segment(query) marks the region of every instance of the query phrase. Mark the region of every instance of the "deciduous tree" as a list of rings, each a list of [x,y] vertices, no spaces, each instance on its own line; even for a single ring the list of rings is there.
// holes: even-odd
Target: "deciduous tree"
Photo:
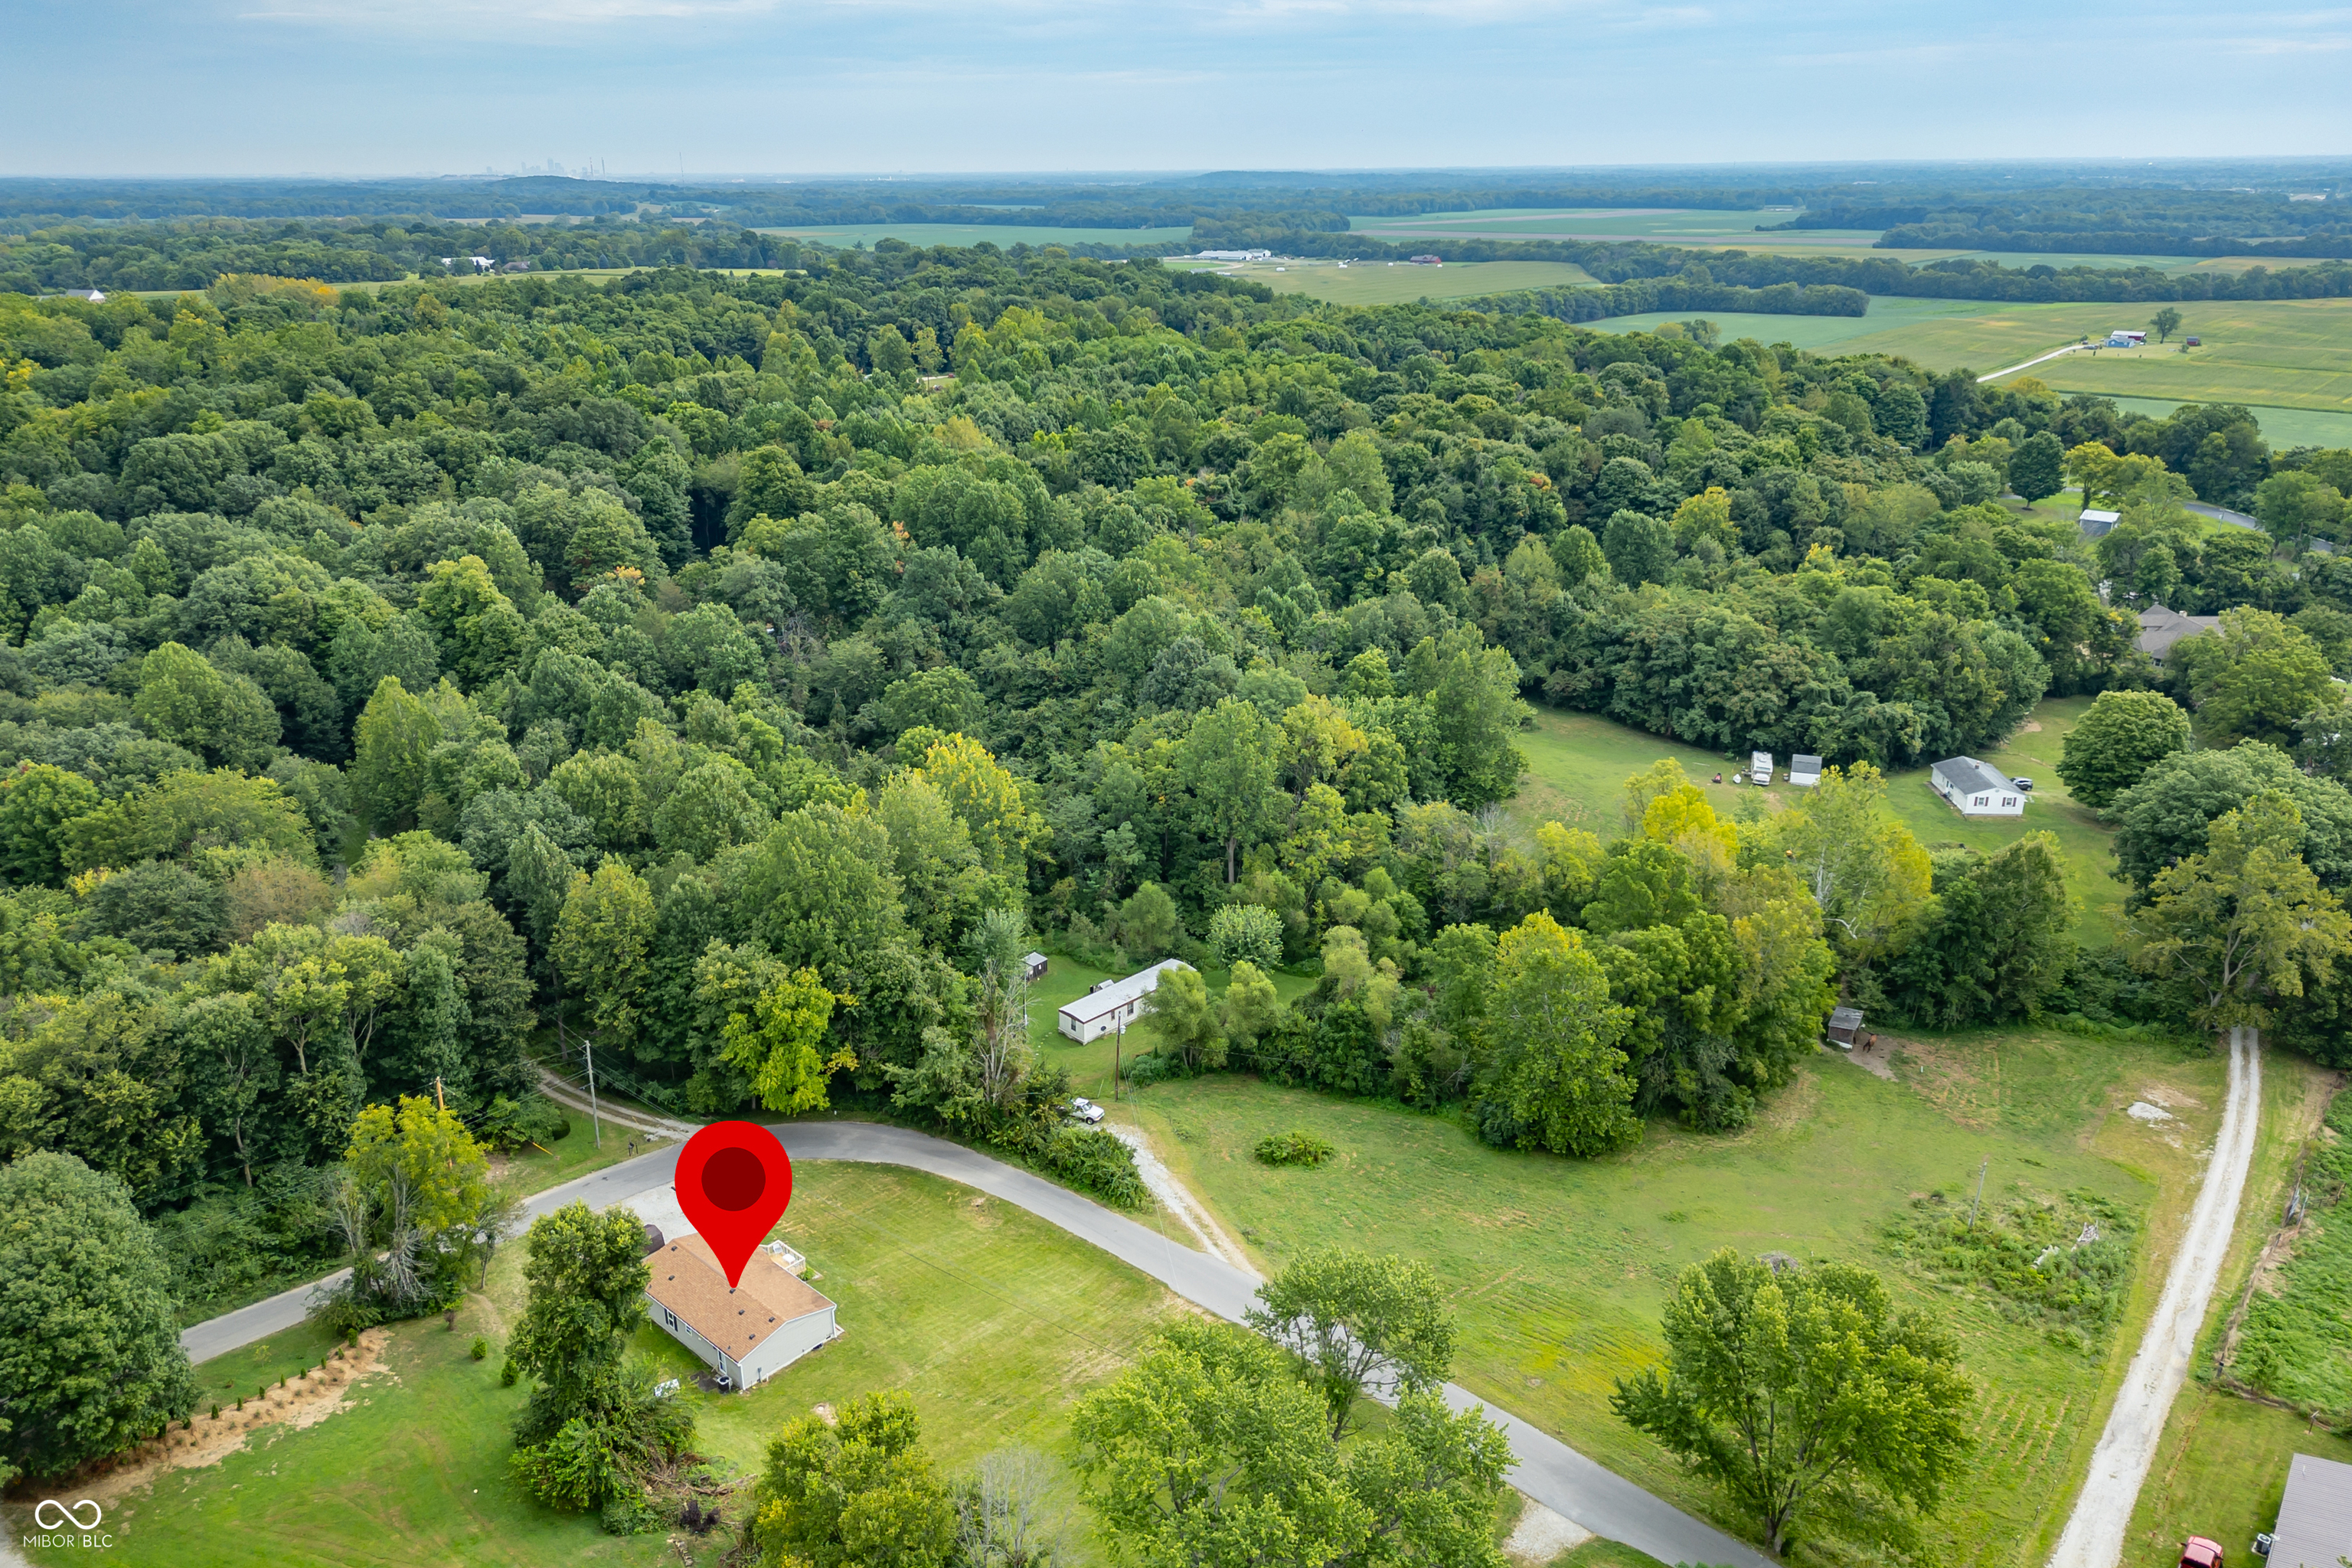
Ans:
[[[1318,1247],[1297,1256],[1259,1291],[1259,1303],[1247,1314],[1250,1326],[1293,1352],[1304,1375],[1321,1391],[1335,1441],[1343,1435],[1368,1378],[1396,1391],[1428,1391],[1444,1384],[1455,1344],[1453,1313],[1433,1270],[1422,1261],[1341,1247]]]

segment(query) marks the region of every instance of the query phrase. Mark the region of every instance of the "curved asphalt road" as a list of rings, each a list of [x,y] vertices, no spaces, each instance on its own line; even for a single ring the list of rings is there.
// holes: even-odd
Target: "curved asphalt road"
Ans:
[[[902,1128],[845,1121],[783,1124],[773,1128],[793,1159],[898,1164],[955,1181],[1020,1206],[1111,1254],[1211,1312],[1239,1322],[1254,1301],[1257,1281],[1230,1267],[1061,1186],[960,1145]],[[1738,1568],[1771,1568],[1769,1559],[1603,1468],[1548,1434],[1449,1383],[1444,1395],[1454,1409],[1476,1408],[1507,1434],[1517,1460],[1509,1479],[1523,1493],[1600,1535],[1632,1546],[1666,1563],[1728,1564]],[[300,1323],[312,1290],[340,1281],[339,1274],[184,1330],[181,1341],[194,1360],[206,1359]],[[675,1145],[600,1171],[531,1197],[525,1211],[532,1218],[579,1199],[599,1209],[671,1179],[678,1152]]]

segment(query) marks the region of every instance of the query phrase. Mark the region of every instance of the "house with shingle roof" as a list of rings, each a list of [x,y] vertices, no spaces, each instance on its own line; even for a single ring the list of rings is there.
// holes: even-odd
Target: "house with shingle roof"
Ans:
[[[645,1292],[653,1321],[715,1369],[736,1391],[752,1387],[839,1334],[835,1304],[793,1274],[767,1248],[754,1249],[736,1287],[730,1287],[708,1240],[691,1233],[664,1243],[647,1258],[652,1273]]]

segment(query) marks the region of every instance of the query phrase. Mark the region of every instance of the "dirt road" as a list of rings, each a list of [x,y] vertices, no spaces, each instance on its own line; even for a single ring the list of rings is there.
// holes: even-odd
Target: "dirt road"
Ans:
[[[2149,1468],[2172,1403],[2184,1383],[2196,1340],[2227,1254],[2254,1148],[2260,1102],[2259,1038],[2255,1030],[2242,1028],[2231,1031],[2228,1097],[2210,1161],[2158,1305],[2094,1452],[2087,1479],[2050,1562],[2050,1568],[2116,1568],[2137,1499]]]

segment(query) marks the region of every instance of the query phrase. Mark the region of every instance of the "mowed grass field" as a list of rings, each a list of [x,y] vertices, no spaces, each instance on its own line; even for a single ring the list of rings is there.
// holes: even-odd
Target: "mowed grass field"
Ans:
[[[1884,1271],[1902,1304],[1934,1310],[1956,1330],[1979,1397],[1972,1426],[1979,1444],[1929,1539],[1951,1568],[2032,1568],[2062,1522],[2106,1404],[2154,1298],[2221,1102],[2222,1066],[2207,1053],[2018,1032],[1909,1041],[1897,1050],[1891,1082],[1824,1052],[1739,1135],[1710,1138],[1654,1122],[1640,1148],[1615,1158],[1583,1163],[1486,1147],[1462,1121],[1222,1076],[1142,1089],[1129,1106],[1165,1158],[1270,1270],[1313,1245],[1392,1250],[1428,1261],[1460,1319],[1456,1379],[1679,1505],[1739,1531],[1720,1494],[1617,1420],[1607,1405],[1615,1381],[1659,1359],[1658,1313],[1678,1271],[1721,1247],[1860,1261]],[[2103,1357],[2063,1348],[1985,1298],[1903,1275],[1878,1244],[1884,1224],[1930,1191],[1962,1199],[1989,1157],[1988,1202],[2083,1190],[2147,1215],[2131,1300]],[[1337,1158],[1319,1169],[1266,1167],[1250,1156],[1257,1138],[1307,1127],[1337,1145]],[[2122,1115],[2124,1105],[2153,1090],[2179,1108],[2180,1125],[2158,1131]]]
[[[747,1394],[698,1399],[698,1445],[720,1478],[756,1471],[769,1437],[790,1419],[874,1389],[901,1387],[913,1393],[932,1453],[951,1476],[1001,1446],[1031,1445],[1062,1468],[1069,1406],[1081,1393],[1116,1373],[1155,1328],[1186,1309],[1154,1282],[1034,1217],[943,1181],[901,1169],[805,1162],[797,1165],[793,1204],[777,1230],[808,1256],[847,1333]],[[355,1389],[351,1406],[302,1431],[270,1426],[215,1466],[168,1472],[107,1511],[122,1562],[167,1565],[451,1563],[650,1565],[679,1560],[662,1532],[616,1540],[590,1519],[562,1515],[530,1501],[509,1480],[509,1422],[528,1391],[498,1384],[505,1333],[523,1309],[522,1247],[502,1251],[487,1295],[470,1297],[452,1334],[437,1318],[396,1328],[383,1373]],[[318,1362],[324,1338],[306,1328],[199,1367],[209,1400]],[[1070,1563],[1097,1564],[1105,1560],[1066,1469],[1055,1502],[1069,1521]],[[701,1368],[674,1340],[648,1326],[637,1347],[681,1376]],[[477,1333],[495,1347],[481,1363],[467,1355]]]
[[[1743,312],[1665,311],[1612,317],[1582,324],[1593,330],[1615,332],[1653,330],[1661,324],[1703,319],[1715,324],[1720,342],[1751,339],[1766,343],[1787,342],[1799,349],[1820,353],[1845,353],[1853,340],[1979,314],[1991,307],[1977,301],[1871,297],[1866,315],[1861,317],[1783,315]]]
[[[2057,840],[2070,894],[2078,903],[2074,935],[2091,945],[2112,942],[2122,920],[2124,886],[2111,878],[2110,832],[2089,809],[2074,803],[2054,771],[2065,734],[2089,707],[2090,698],[2047,700],[2007,743],[1982,758],[2006,775],[2034,778],[2033,798],[2022,818],[1963,818],[1932,790],[1926,768],[1904,770],[1888,776],[1888,799],[1895,811],[1924,844],[1962,844],[1990,853],[2030,831],[2049,830]],[[1785,778],[1788,756],[1776,758],[1781,773],[1769,789],[1710,782],[1718,770],[1729,776],[1735,763],[1722,755],[1648,734],[1596,715],[1538,709],[1534,728],[1517,738],[1529,768],[1507,810],[1526,828],[1549,819],[1588,828],[1606,839],[1622,832],[1619,811],[1623,781],[1660,758],[1674,757],[1705,790],[1718,814],[1729,817],[1743,804],[1780,809],[1803,797]]]
[[[1446,264],[1437,267],[1372,261],[1339,265],[1336,261],[1303,260],[1195,267],[1266,285],[1279,292],[1299,293],[1342,305],[1404,304],[1425,298],[1433,301],[1461,300],[1520,289],[1558,289],[1591,285],[1595,280],[1580,267],[1568,263],[1523,261]]]

